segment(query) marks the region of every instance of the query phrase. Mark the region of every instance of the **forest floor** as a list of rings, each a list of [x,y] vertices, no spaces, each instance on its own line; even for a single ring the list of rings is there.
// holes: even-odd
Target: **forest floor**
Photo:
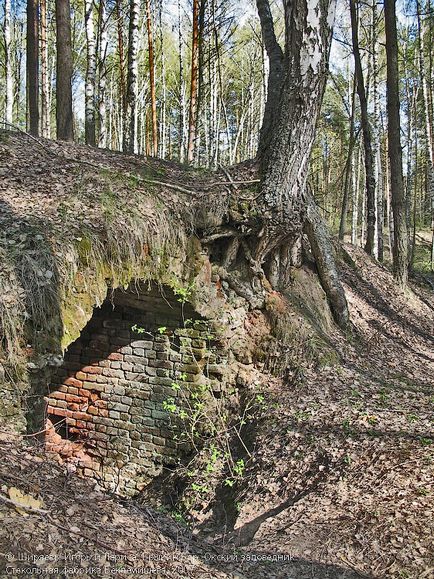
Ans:
[[[254,437],[250,442],[251,460],[247,462],[243,480],[231,498],[237,511],[235,530],[213,525],[210,514],[188,526],[157,510],[94,490],[91,482],[69,475],[66,468],[47,461],[41,447],[27,444],[28,439],[0,431],[0,577],[16,575],[12,568],[66,577],[149,576],[175,578],[242,577],[246,578],[341,579],[372,578],[431,579],[434,575],[434,511],[433,506],[434,456],[433,408],[434,400],[434,292],[427,286],[413,284],[405,291],[398,290],[388,269],[374,262],[361,250],[346,244],[341,268],[353,327],[348,336],[333,328],[326,336],[332,354],[308,361],[301,359],[295,374],[282,380],[263,374],[264,410],[254,429]],[[46,170],[58,179],[59,168],[75,162],[57,158],[37,147],[25,170],[17,147],[5,147],[20,194],[7,200],[17,214],[36,213],[46,205],[45,221],[54,210],[52,200],[67,202],[63,199],[64,181],[54,193],[49,187],[55,178],[45,181]],[[82,147],[69,148],[86,163],[116,164],[120,172],[129,164],[120,156],[97,152],[92,156]],[[39,499],[35,509],[18,512],[8,500],[11,487]],[[188,188],[198,175],[187,176],[165,164],[166,176]],[[204,174],[204,187],[213,181]],[[48,144],[49,148],[64,150],[60,145]]]

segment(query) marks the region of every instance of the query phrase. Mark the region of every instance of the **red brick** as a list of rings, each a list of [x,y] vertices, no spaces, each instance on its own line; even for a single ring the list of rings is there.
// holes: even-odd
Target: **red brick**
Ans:
[[[108,410],[104,409],[98,409],[99,416],[106,417],[108,417],[109,413],[108,415]]]
[[[102,369],[100,367],[96,366],[86,366],[82,368],[82,372],[84,373],[91,374],[100,374],[102,373]]]
[[[96,407],[92,406],[88,408],[88,410],[89,414],[96,415],[98,415],[98,409]]]
[[[103,400],[96,400],[94,405],[98,408],[107,408],[107,401]]]
[[[67,410],[65,409],[57,408],[53,408],[48,412],[57,416],[67,417]]]
[[[74,418],[77,420],[83,420],[90,421],[92,420],[92,416],[91,415],[86,413],[87,412],[77,412],[74,414]]]
[[[80,429],[82,429],[86,428],[87,423],[83,421],[79,420],[76,420],[76,427]]]
[[[73,412],[79,411],[80,407],[79,404],[73,403],[69,403],[68,406],[69,410],[71,410]]]
[[[67,394],[65,395],[65,399],[67,402],[76,403],[80,403],[82,402],[82,398],[73,394]]]
[[[60,400],[65,400],[67,395],[68,394],[66,394],[62,392],[57,391],[50,393],[50,398],[52,398]]]
[[[64,383],[65,385],[72,386],[77,388],[81,388],[82,386],[82,381],[77,379],[78,378],[70,377],[66,379],[65,378]],[[76,374],[76,375],[77,376],[79,373]]]
[[[89,390],[81,389],[78,392],[78,394],[82,397],[88,398],[90,396],[90,392]]]
[[[114,352],[110,354],[109,353],[108,360],[119,361],[123,361],[123,356],[122,354],[117,352]]]

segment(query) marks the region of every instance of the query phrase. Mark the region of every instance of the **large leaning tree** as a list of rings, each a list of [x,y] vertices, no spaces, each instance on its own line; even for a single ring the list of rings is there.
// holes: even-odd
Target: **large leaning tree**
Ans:
[[[235,262],[239,273],[243,257],[253,276],[251,285],[258,291],[259,282],[265,287],[281,290],[287,285],[290,266],[297,263],[303,233],[308,236],[321,281],[337,323],[344,328],[348,322],[348,310],[344,292],[336,268],[332,244],[315,204],[308,183],[308,165],[326,80],[336,0],[283,0],[285,21],[285,44],[282,49],[276,38],[269,0],[256,0],[264,43],[269,60],[268,97],[261,132],[258,154],[261,176],[260,192],[252,198],[229,208],[229,217],[220,236],[227,238],[219,275],[235,286],[239,283],[230,272]],[[213,239],[219,234],[215,228]]]

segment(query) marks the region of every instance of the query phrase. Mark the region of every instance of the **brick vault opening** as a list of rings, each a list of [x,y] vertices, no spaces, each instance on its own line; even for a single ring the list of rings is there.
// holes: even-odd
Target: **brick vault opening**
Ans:
[[[170,289],[135,282],[127,290],[115,289],[101,306],[95,309],[92,317],[77,340],[68,347],[63,363],[55,372],[46,401],[46,449],[68,464],[69,468],[85,476],[94,477],[103,488],[122,494],[131,495],[141,490],[166,465],[174,462],[178,453],[169,416],[164,406],[164,401],[175,394],[173,384],[181,374],[186,381],[185,386],[198,380],[210,357],[208,324],[186,303],[181,303]],[[187,319],[190,330],[185,330]]]

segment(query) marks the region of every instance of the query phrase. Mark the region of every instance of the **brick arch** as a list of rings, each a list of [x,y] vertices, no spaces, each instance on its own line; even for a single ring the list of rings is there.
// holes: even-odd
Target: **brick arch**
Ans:
[[[177,454],[169,417],[163,406],[163,400],[177,395],[171,384],[182,374],[187,377],[185,384],[195,383],[204,376],[202,370],[205,364],[215,365],[216,359],[207,347],[209,331],[208,323],[199,316],[189,304],[181,304],[170,289],[135,283],[126,290],[116,289],[95,312],[78,339],[70,345],[53,379],[46,401],[46,450],[53,452],[73,470],[96,479],[102,487],[124,494],[133,494],[161,470],[163,464],[173,462]]]

